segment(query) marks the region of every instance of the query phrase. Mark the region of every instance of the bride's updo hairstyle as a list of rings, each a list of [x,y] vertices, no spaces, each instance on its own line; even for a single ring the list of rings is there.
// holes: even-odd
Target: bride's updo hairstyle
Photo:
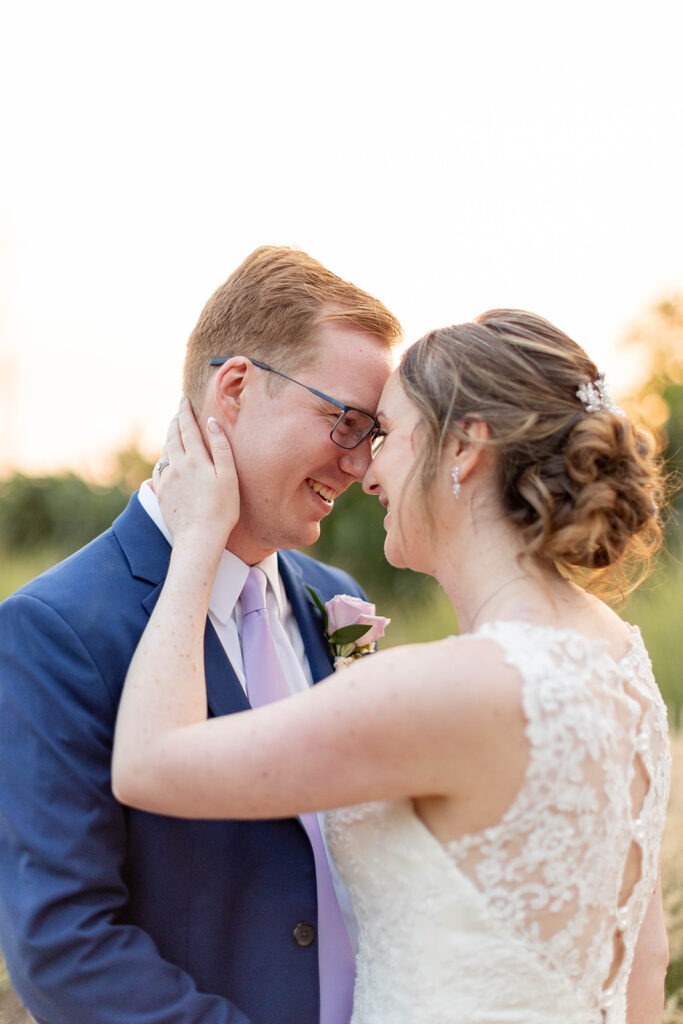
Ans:
[[[661,541],[660,510],[664,486],[652,439],[607,400],[591,411],[576,392],[584,385],[596,385],[599,371],[580,346],[543,318],[523,311],[502,309],[486,312],[473,322],[432,331],[406,350],[398,372],[406,394],[421,412],[426,442],[418,466],[422,503],[429,516],[429,495],[445,444],[455,438],[468,441],[461,424],[479,420],[488,423],[491,445],[496,449],[501,503],[506,515],[522,531],[526,558],[555,567],[584,586],[611,595],[628,593],[643,578]]]

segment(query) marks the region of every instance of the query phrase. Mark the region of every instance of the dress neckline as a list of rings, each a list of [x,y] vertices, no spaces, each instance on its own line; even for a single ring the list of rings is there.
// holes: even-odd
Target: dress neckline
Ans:
[[[644,650],[641,631],[637,625],[625,622],[629,637],[628,645],[623,654],[617,658],[610,653],[610,642],[605,638],[592,638],[574,627],[558,627],[553,625],[538,623],[520,619],[496,619],[481,624],[474,632],[459,634],[460,638],[480,638],[487,633],[495,633],[497,627],[505,627],[509,626],[520,627],[527,632],[538,632],[551,635],[563,639],[578,639],[587,648],[604,655],[613,665],[618,666],[629,660],[640,650]]]

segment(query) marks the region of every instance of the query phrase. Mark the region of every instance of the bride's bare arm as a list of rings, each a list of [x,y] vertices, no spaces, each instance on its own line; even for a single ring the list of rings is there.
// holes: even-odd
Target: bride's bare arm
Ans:
[[[490,718],[506,719],[505,708],[486,716],[480,706],[467,713],[468,697],[456,695],[465,688],[451,686],[449,695],[439,680],[458,669],[445,641],[429,646],[429,651],[410,647],[395,649],[362,660],[307,692],[259,709],[205,721],[205,694],[200,643],[193,636],[191,646],[185,633],[179,636],[170,599],[158,605],[159,615],[148,627],[145,646],[131,666],[119,718],[113,766],[113,791],[122,802],[160,813],[191,817],[272,818],[373,800],[425,795],[454,795],[454,782],[478,777],[465,762],[473,750],[473,733],[488,751],[494,743]],[[174,653],[170,660],[157,655],[158,646],[170,646]],[[191,621],[198,626],[202,615],[194,612]]]
[[[426,795],[451,795],[459,780],[490,778],[503,765],[497,792],[505,788],[505,781],[521,777],[527,754],[517,687],[503,664],[497,647],[485,641],[451,641],[394,649],[359,661],[309,691],[258,710],[207,720],[202,638],[215,571],[235,515],[235,475],[225,434],[211,434],[212,463],[186,403],[164,451],[170,463],[158,484],[165,515],[175,539],[167,580],[130,666],[119,711],[113,761],[113,789],[120,801],[155,812],[191,817],[279,817],[370,800]],[[513,721],[518,723],[519,744],[509,744]],[[483,757],[494,748],[497,755],[486,765]],[[492,680],[486,700],[480,698],[488,679]]]
[[[627,998],[627,1024],[661,1024],[664,1005],[665,978],[669,960],[669,949],[665,926],[660,875],[650,901],[636,944],[633,963],[628,983]]]

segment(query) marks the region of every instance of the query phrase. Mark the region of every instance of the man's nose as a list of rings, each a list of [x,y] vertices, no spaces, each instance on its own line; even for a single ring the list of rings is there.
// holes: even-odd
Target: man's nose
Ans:
[[[363,479],[372,461],[371,456],[371,442],[369,436],[353,449],[343,449],[342,453],[339,459],[339,467],[348,475],[359,481]]]

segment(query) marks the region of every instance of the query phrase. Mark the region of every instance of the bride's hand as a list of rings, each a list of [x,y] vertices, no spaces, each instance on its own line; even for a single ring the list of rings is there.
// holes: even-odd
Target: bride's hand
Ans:
[[[176,545],[186,539],[196,539],[202,545],[224,548],[239,517],[239,487],[233,456],[228,439],[219,423],[213,417],[207,422],[208,451],[193,414],[189,401],[183,396],[178,412],[171,422],[160,462],[163,469],[155,468],[153,478],[154,490],[158,496],[162,512]]]

